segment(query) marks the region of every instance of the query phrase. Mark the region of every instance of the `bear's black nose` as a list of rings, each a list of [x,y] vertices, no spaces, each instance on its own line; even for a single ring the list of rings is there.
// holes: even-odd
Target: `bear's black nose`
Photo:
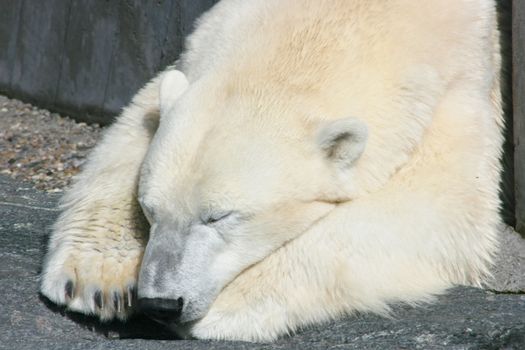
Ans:
[[[139,310],[144,313],[149,317],[158,322],[165,324],[169,324],[177,322],[180,317],[182,310],[184,302],[182,296],[177,299],[151,298],[139,298],[138,301]]]

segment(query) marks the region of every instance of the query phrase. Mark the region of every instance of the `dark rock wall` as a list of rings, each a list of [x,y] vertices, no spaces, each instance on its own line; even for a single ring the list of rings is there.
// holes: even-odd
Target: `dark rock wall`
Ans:
[[[157,72],[167,65],[175,61],[182,49],[184,37],[192,30],[194,19],[218,0],[120,0],[116,1],[100,0],[18,0],[14,1],[0,1],[0,93],[23,99],[49,109],[69,114],[79,120],[107,124],[125,106],[136,91]]]
[[[525,68],[525,3],[520,0],[513,0],[513,7],[512,31],[513,39],[513,78],[513,123],[507,124],[513,124],[514,166],[515,184],[514,182],[516,209],[516,228],[525,238]]]

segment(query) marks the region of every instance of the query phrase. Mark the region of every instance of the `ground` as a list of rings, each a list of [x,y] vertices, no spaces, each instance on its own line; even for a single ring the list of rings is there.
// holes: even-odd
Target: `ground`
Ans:
[[[271,344],[253,344],[237,342],[195,341],[178,340],[145,318],[138,317],[126,325],[120,323],[100,324],[95,320],[57,308],[38,295],[38,275],[51,225],[58,214],[56,207],[60,193],[77,171],[89,149],[98,137],[100,130],[97,126],[87,126],[16,101],[0,97],[0,226],[0,325],[0,349],[127,349],[131,347],[145,349],[333,349],[386,349],[391,348],[430,349],[521,349],[525,348],[525,242],[510,229],[502,229],[502,252],[494,272],[496,277],[489,288],[498,292],[460,286],[438,299],[436,303],[415,308],[401,305],[394,307],[393,318],[388,319],[373,315],[354,315],[323,325],[304,330]]]
[[[61,192],[65,186],[69,185],[73,175],[77,174],[89,151],[99,138],[102,129],[96,124],[88,125],[84,123],[78,123],[71,119],[30,105],[17,100],[7,98],[0,95],[0,174],[8,175],[17,179],[30,181],[36,188],[50,192]]]

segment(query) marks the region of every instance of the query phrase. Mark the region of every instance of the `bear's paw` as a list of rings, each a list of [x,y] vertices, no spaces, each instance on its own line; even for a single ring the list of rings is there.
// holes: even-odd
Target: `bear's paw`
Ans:
[[[136,303],[136,287],[143,253],[147,240],[147,229],[139,228],[142,224],[125,225],[122,220],[106,220],[103,225],[96,221],[85,221],[80,225],[67,225],[67,229],[63,230],[57,229],[63,220],[59,220],[53,234],[41,277],[41,293],[54,303],[66,306],[69,310],[96,316],[105,321],[115,318],[125,320],[133,313]],[[66,211],[62,219],[69,222]]]

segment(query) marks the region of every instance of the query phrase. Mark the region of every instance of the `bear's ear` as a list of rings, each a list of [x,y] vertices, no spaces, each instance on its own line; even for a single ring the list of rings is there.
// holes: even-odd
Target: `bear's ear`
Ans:
[[[361,155],[365,148],[368,135],[368,130],[366,125],[362,122],[354,118],[345,118],[329,122],[322,126],[319,131],[317,137],[318,144],[327,159],[334,162],[341,168],[346,168],[352,165]]]
[[[188,86],[188,82],[184,74],[180,71],[173,69],[164,72],[161,79],[160,88],[160,99],[159,97],[161,115],[168,111],[172,108],[175,101],[186,89]]]

